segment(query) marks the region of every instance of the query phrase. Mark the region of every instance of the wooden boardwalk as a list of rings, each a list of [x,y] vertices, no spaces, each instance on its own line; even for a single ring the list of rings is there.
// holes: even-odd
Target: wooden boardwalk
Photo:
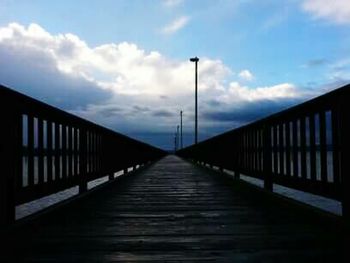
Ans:
[[[254,190],[243,183],[230,181],[214,172],[197,167],[174,156],[168,156],[142,171],[111,184],[103,189],[37,218],[31,223],[18,228],[16,232],[5,238],[0,257],[1,262],[20,262],[24,261],[37,262],[110,262],[117,261],[126,262],[130,261],[169,262],[196,261],[200,262],[213,261],[238,262],[339,262],[343,247],[342,233],[337,224],[337,220],[328,219],[305,209],[280,200],[262,192]]]

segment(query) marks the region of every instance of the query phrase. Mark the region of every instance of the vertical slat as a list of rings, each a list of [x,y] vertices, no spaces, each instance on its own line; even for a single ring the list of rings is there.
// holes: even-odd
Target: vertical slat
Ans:
[[[43,120],[44,119],[40,118],[38,120],[38,179],[39,185],[42,185],[44,182],[44,148],[43,143],[44,145],[44,139]]]
[[[65,179],[67,178],[67,127],[66,125],[62,125],[62,155],[61,153],[62,159],[62,178]]]
[[[15,146],[19,148],[15,149],[18,155],[18,163],[16,166],[18,170],[15,173],[16,177],[15,178],[15,191],[20,191],[23,186],[23,161],[24,153],[23,148],[24,144],[23,137],[23,115],[18,112],[17,111],[18,116],[16,116],[16,113],[14,113],[13,120],[15,127],[18,127],[15,133],[14,134],[18,139],[17,138],[18,144],[17,142]]]
[[[299,170],[298,159],[298,129],[297,121],[296,119],[294,120],[293,121],[292,135],[293,139],[293,177],[298,177]]]
[[[86,146],[86,172],[89,173],[90,173],[91,169],[90,162],[90,132],[88,131],[86,131],[86,138],[85,142]]]
[[[236,172],[238,172],[240,174],[242,172],[242,168],[243,154],[244,154],[243,151],[243,142],[242,133],[240,130],[237,135],[238,139],[238,143],[239,155],[238,153]]]
[[[61,153],[60,144],[60,130],[59,125],[56,121],[55,126],[55,161],[54,159],[55,165],[55,181],[60,180],[61,177],[60,172],[60,151]]]
[[[87,191],[87,132],[85,129],[81,128],[79,130],[79,153],[80,157],[79,170],[79,183],[80,181],[79,188],[79,193],[82,193]]]
[[[327,181],[327,155],[326,128],[326,120],[325,111],[323,111],[319,113],[320,129],[320,150],[321,174],[321,181],[324,183],[328,182]]]
[[[331,114],[332,122],[332,134],[333,162],[333,173],[334,183],[338,185],[339,183],[340,185],[340,175],[339,177],[340,171],[339,166],[340,162],[339,149],[339,118],[338,116],[339,114],[335,107],[334,107]]]
[[[68,128],[68,162],[68,177],[71,178],[73,174],[73,130],[71,125],[69,125]]]
[[[278,173],[278,152],[277,135],[277,125],[274,125],[273,128],[273,149],[274,165],[274,174],[277,175]]]
[[[261,130],[259,126],[259,129],[257,131],[257,142],[256,146],[257,146],[256,150],[257,154],[257,170],[260,174],[261,170]]]
[[[288,120],[285,124],[285,133],[286,139],[285,137],[286,146],[285,144],[286,160],[286,176],[291,176],[291,154],[290,135],[290,123]]]
[[[257,129],[255,130],[254,131],[254,138],[255,136],[254,140],[255,144],[254,151],[254,165],[256,174],[258,171],[259,173],[259,130]]]
[[[342,214],[345,219],[344,222],[346,223],[347,229],[350,229],[350,176],[349,154],[350,144],[350,109],[349,103],[350,99],[350,93],[349,95],[343,96],[338,100],[336,102],[338,107],[339,127],[339,133],[340,167],[341,190],[342,210]]]
[[[79,144],[79,129],[75,127],[74,130],[74,138],[75,136],[74,143],[74,150],[75,154],[74,159],[74,174],[75,176],[79,176]]]
[[[253,157],[252,159],[253,154],[252,137],[252,131],[250,130],[247,131],[248,145],[248,171],[251,172],[253,171],[253,161],[252,163]]]
[[[315,137],[316,139],[315,132],[316,134],[315,127],[315,115],[313,114],[312,113],[309,117],[309,121],[310,133],[309,137],[310,143],[310,173],[311,179],[312,181],[316,181],[316,150]]]
[[[53,141],[52,134],[53,133],[52,128],[52,123],[51,121],[47,121],[47,158],[47,178],[48,182],[52,182],[53,178],[52,169],[53,171],[52,158],[53,154],[52,149],[52,145]]]
[[[30,187],[34,186],[34,117],[30,115],[28,115],[28,186]]]
[[[92,169],[95,174],[96,172],[96,135],[95,130],[92,134]]]
[[[265,124],[263,128],[263,163],[264,171],[263,169],[264,181],[264,188],[267,190],[272,191],[273,189],[273,185],[272,164],[272,158],[271,137],[271,127],[266,124]]]
[[[284,133],[283,129],[284,127],[282,122],[281,124],[279,124],[279,157],[280,174],[283,175],[284,173],[284,141]]]
[[[98,134],[98,170],[101,175],[102,169],[102,143],[101,136],[102,135]]]
[[[21,182],[16,183],[15,181],[19,176],[20,169],[19,168],[22,164],[22,158],[21,154],[22,148],[22,118],[21,114],[12,108],[9,112],[9,106],[14,107],[11,104],[7,105],[9,102],[6,98],[2,98],[5,100],[0,103],[0,118],[2,122],[6,124],[0,128],[0,165],[1,169],[0,184],[0,229],[5,229],[11,224],[15,223],[16,185],[21,185]],[[0,99],[2,95],[0,89]]]
[[[307,177],[307,169],[306,150],[306,128],[305,121],[306,123],[306,119],[304,116],[300,118],[300,146],[301,164],[301,178],[306,179]]]

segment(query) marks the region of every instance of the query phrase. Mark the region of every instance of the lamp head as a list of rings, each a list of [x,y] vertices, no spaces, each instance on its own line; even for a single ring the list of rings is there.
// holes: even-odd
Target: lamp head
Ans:
[[[193,57],[195,58],[190,58],[190,61],[193,62],[198,62],[199,60],[199,58],[197,57]]]

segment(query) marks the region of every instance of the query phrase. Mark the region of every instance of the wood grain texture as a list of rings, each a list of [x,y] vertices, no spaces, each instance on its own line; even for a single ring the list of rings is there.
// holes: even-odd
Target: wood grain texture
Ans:
[[[284,202],[271,200],[268,194],[251,189],[241,182],[230,180],[218,174],[193,165],[175,156],[168,156],[142,171],[115,183],[80,200],[40,217],[29,224],[19,228],[5,239],[6,243],[2,248],[0,262],[20,262],[24,261],[37,262],[128,262],[132,261],[155,262],[211,262],[215,261],[236,262],[339,262],[342,255],[342,236],[338,228],[333,222],[317,217],[303,209]]]

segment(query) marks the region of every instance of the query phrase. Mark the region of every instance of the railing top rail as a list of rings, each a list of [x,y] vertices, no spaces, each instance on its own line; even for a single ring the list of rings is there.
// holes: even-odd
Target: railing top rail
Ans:
[[[274,121],[278,121],[282,118],[287,118],[301,112],[306,112],[306,110],[310,113],[316,112],[320,108],[316,106],[321,106],[321,104],[324,109],[330,107],[332,102],[336,102],[340,98],[344,96],[350,96],[350,84],[347,85],[311,99],[296,105],[262,118],[233,129],[231,129],[225,132],[214,136],[200,142],[197,145],[202,144],[220,137],[228,136],[233,133],[253,127],[254,127],[268,123],[273,123]],[[195,147],[197,146],[193,144],[183,149]]]
[[[15,108],[20,111],[26,111],[34,115],[38,115],[41,117],[45,117],[45,115],[55,116],[56,115],[60,117],[60,119],[66,119],[67,122],[73,122],[78,124],[82,126],[89,126],[89,128],[93,128],[100,131],[118,136],[124,140],[137,143],[146,147],[150,147],[162,151],[164,151],[160,149],[144,142],[139,141],[120,133],[80,117],[48,104],[16,91],[0,84],[0,101],[3,105],[3,107],[10,108]]]

